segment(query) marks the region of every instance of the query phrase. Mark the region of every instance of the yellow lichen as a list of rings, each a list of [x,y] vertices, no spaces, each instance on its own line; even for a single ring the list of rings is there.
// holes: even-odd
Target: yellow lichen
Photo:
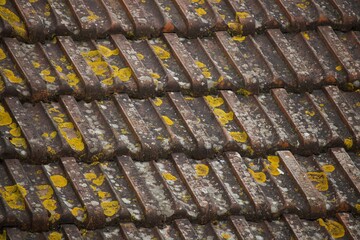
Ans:
[[[156,55],[162,60],[169,59],[171,55],[170,54],[169,52],[164,49],[160,47],[155,45],[156,46],[152,46],[153,49]]]
[[[167,116],[163,115],[162,117],[164,121],[167,125],[171,126],[175,123]]]
[[[254,153],[254,151],[251,146],[246,146],[246,151],[251,155],[255,154]]]
[[[224,239],[231,239],[231,235],[228,233],[225,232],[221,234],[221,237]]]
[[[162,173],[163,178],[169,181],[176,181],[177,179],[175,176],[168,172],[163,172],[165,173]]]
[[[107,192],[102,191],[98,191],[97,193],[100,199],[103,199],[111,197],[111,194]]]
[[[202,71],[202,73],[205,78],[211,78],[211,73],[205,64],[199,61],[195,61],[195,63],[199,69],[200,68]]]
[[[51,216],[49,217],[49,221],[52,223],[54,223],[59,220],[61,216],[60,215],[60,214],[55,212],[51,212]]]
[[[203,76],[206,78],[211,78],[212,74],[211,76],[211,72],[207,71],[202,71]]]
[[[49,211],[55,211],[57,207],[56,205],[56,201],[53,199],[45,199],[43,202],[43,206]]]
[[[92,22],[97,20],[98,18],[99,20],[99,16],[98,16],[92,11],[88,10],[88,14],[89,14],[87,17],[87,21]]]
[[[23,79],[19,77],[15,76],[15,75],[12,70],[7,69],[3,69],[3,73],[5,77],[9,80],[9,82],[17,84],[21,84],[23,83]]]
[[[113,73],[114,77],[118,77],[122,82],[126,82],[130,80],[132,74],[132,70],[128,67],[123,68],[119,69],[119,68],[113,65],[112,64]]]
[[[52,147],[48,146],[47,147],[47,152],[53,155],[57,154],[56,153],[56,152]]]
[[[232,111],[228,112],[223,111],[222,109],[216,108],[213,110],[214,114],[215,114],[222,125],[225,125],[234,119],[234,113]]]
[[[251,15],[249,13],[245,12],[236,12],[236,17],[239,19],[244,19],[249,17]]]
[[[145,58],[143,54],[140,53],[136,53],[137,58],[141,61],[142,60]]]
[[[7,237],[6,230],[3,230],[1,234],[0,235],[0,240],[7,240]]]
[[[307,110],[306,109],[305,114],[311,117],[313,117],[315,115],[315,111],[311,111]]]
[[[246,36],[238,35],[235,36],[231,38],[235,41],[242,42],[246,40]]]
[[[13,123],[9,125],[10,129],[9,133],[14,137],[20,137],[21,135],[21,131],[17,124],[15,123]]]
[[[104,61],[101,59],[94,61],[87,61],[88,64],[92,69],[95,74],[95,75],[100,76],[106,76],[106,72],[107,74],[109,70],[108,68],[108,64]]]
[[[207,14],[208,13],[204,10],[206,9],[200,8],[196,8],[195,10],[198,16],[200,16],[200,17]]]
[[[82,216],[81,221],[84,221],[86,218],[85,209],[81,207],[73,207],[75,208],[71,209],[71,212],[73,216],[78,217]]]
[[[0,94],[5,88],[5,84],[1,78],[0,76]]]
[[[261,172],[256,172],[249,168],[248,170],[249,172],[255,180],[256,182],[260,183],[264,183],[266,181],[266,177],[265,173]]]
[[[308,172],[307,175],[309,180],[316,183],[315,188],[320,191],[327,191],[328,189],[328,180],[326,174],[323,172]]]
[[[103,183],[105,179],[105,178],[104,174],[100,174],[99,176],[92,180],[93,184],[98,185],[96,186],[101,186]]]
[[[358,213],[360,213],[360,204],[356,203],[358,204],[355,204],[355,208]]]
[[[321,167],[324,172],[330,173],[334,171],[335,169],[335,167],[334,166],[329,164],[330,165],[324,165]]]
[[[269,171],[271,175],[276,176],[280,175],[279,166],[280,158],[277,156],[271,155],[267,157],[267,160],[271,163],[269,164],[265,164],[265,168]]]
[[[48,235],[48,239],[51,240],[61,240],[63,237],[62,233],[58,232],[52,232]]]
[[[336,66],[335,70],[336,68],[336,71],[341,71],[342,70],[342,66],[341,65],[337,65],[339,66]]]
[[[203,63],[199,61],[195,61],[195,63],[199,68],[203,68],[207,66]]]
[[[221,84],[219,83],[223,82],[224,78],[223,76],[220,76],[217,81],[216,84]]]
[[[106,85],[109,86],[113,85],[114,81],[113,82],[113,78],[108,78],[103,80],[102,79],[101,83]]]
[[[319,225],[323,227],[329,232],[332,237],[336,239],[336,238],[340,238],[344,236],[345,234],[345,229],[343,225],[336,221],[332,220],[327,220],[325,221],[321,218],[319,218],[318,221]]]
[[[192,3],[204,4],[205,0],[191,0]]]
[[[54,192],[51,186],[46,184],[44,185],[40,185],[36,186],[37,192],[38,195],[41,200],[49,199],[53,196]]]
[[[84,174],[85,179],[89,180],[90,181],[96,178],[97,176],[95,173],[91,172],[87,173]]]
[[[155,98],[153,101],[154,105],[159,106],[161,106],[163,102],[160,98]]]
[[[0,48],[0,61],[6,58],[6,55],[4,51],[2,51],[4,50]]]
[[[68,84],[70,85],[68,86],[76,86],[79,82],[80,80],[75,73],[70,73],[66,75],[66,79]]]
[[[346,148],[347,149],[351,149],[353,145],[353,141],[351,137],[344,139],[344,144]]]
[[[103,209],[105,216],[110,217],[114,216],[119,210],[120,208],[119,202],[117,201],[103,201],[105,202],[101,202],[101,204],[100,204]]]
[[[54,131],[50,133],[46,132],[44,132],[41,136],[44,138],[49,138],[53,139],[57,136],[57,132],[55,131]]]
[[[34,68],[39,68],[41,66],[39,62],[35,61],[32,61],[32,66],[33,64]]]
[[[11,139],[10,142],[11,143],[15,146],[18,147],[25,149],[27,149],[27,144],[25,139],[23,138],[22,138],[15,137]]]
[[[68,182],[66,178],[61,175],[54,175],[50,176],[50,178],[53,183],[55,187],[62,188],[66,186]]]
[[[303,37],[307,40],[310,40],[310,37],[308,33],[306,32],[302,32]]]
[[[196,164],[195,167],[195,171],[197,176],[202,177],[204,177],[208,175],[209,171],[209,167],[207,165],[203,164]]]
[[[241,33],[240,35],[242,34],[243,26],[243,25],[237,22],[230,22],[227,24],[229,29],[232,31],[239,33]]]
[[[248,96],[252,94],[251,92],[245,89],[241,88],[237,90],[237,93],[243,95],[244,96]]]
[[[245,143],[247,141],[248,137],[247,133],[245,132],[231,132],[229,133],[232,138],[233,136],[233,138],[236,142]]]
[[[25,25],[16,14],[9,10],[8,8],[0,6],[0,18],[7,22],[14,30],[17,35],[25,39],[27,38],[27,32],[25,26]]]
[[[44,11],[45,9],[44,14],[47,18],[48,17],[51,15],[51,9],[50,4],[46,3],[45,6]],[[54,41],[56,41],[56,38],[54,38]]]
[[[160,77],[161,76],[157,73],[152,72],[151,71],[150,76],[155,79],[159,79]]]
[[[97,45],[99,51],[101,55],[106,56],[104,57],[109,57],[114,55],[118,55],[119,53],[119,49],[116,49],[112,50],[107,47],[106,47],[102,45]]]
[[[12,185],[3,187],[0,188],[0,193],[2,197],[11,209],[21,210],[25,210],[25,200],[24,198],[27,194],[27,192],[21,185],[17,184],[16,185]]]
[[[205,99],[210,106],[214,108],[221,106],[224,102],[224,100],[220,97],[214,97],[210,95],[206,96],[205,95]]]
[[[296,6],[299,8],[303,9],[303,10],[307,8],[310,4],[311,3],[307,0],[302,0],[301,3],[297,3]]]
[[[55,131],[54,131],[50,133],[50,138],[53,139],[57,136],[57,132]]]
[[[10,115],[5,109],[1,103],[0,106],[0,126],[4,126],[9,125],[12,123],[12,119]]]
[[[73,133],[69,133],[69,130],[74,130],[74,125],[70,122],[63,122],[64,120],[60,117],[53,117],[53,118],[58,124],[59,129],[61,134],[73,150],[78,151],[83,151],[85,147],[85,146],[80,133],[79,131],[75,131],[75,137]]]
[[[57,65],[55,67],[56,71],[60,72],[60,74],[63,70],[61,66]]]

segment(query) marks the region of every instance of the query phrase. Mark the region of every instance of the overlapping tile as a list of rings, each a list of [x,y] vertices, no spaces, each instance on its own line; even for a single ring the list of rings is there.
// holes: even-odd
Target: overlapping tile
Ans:
[[[311,29],[321,25],[329,25],[339,30],[359,29],[360,21],[360,5],[357,0],[323,0],[319,1],[307,0],[292,1],[288,0],[249,0],[241,1],[219,0],[149,0],[139,1],[123,0],[119,1],[101,0],[93,0],[89,1],[77,0],[62,1],[40,0],[28,2],[24,0],[18,1],[6,0],[1,2],[1,20],[0,35],[5,36],[16,36],[29,41],[37,41],[51,38],[55,35],[63,36],[68,35],[83,39],[98,38],[115,33],[120,33],[132,37],[147,37],[158,36],[164,32],[174,32],[180,35],[193,37],[206,35],[210,35],[215,31],[229,30],[235,34],[247,34],[275,28],[288,32]]]
[[[242,239],[287,239],[291,238],[296,239],[358,239],[360,236],[360,222],[359,218],[350,214],[342,213],[335,216],[324,219],[312,220],[304,220],[295,215],[287,214],[276,220],[270,221],[256,221],[258,222],[246,221],[243,217],[237,216],[232,216],[228,220],[214,221],[205,225],[194,224],[185,219],[179,219],[170,224],[160,227],[149,228],[137,227],[132,223],[122,223],[118,226],[110,227],[94,230],[82,229],[70,224],[64,224],[58,230],[36,233],[28,232],[15,228],[5,228],[2,232],[2,236],[6,236],[10,239],[63,239],[130,239],[134,240],[141,239]]]
[[[43,165],[25,164],[16,159],[5,159],[0,166],[0,205],[0,226],[15,227],[26,230],[46,231],[59,225],[69,223],[90,229],[103,227],[107,225],[113,226],[119,222],[130,222],[144,226],[159,226],[177,219],[185,218],[193,222],[202,223],[226,218],[233,215],[243,215],[247,220],[274,219],[284,214],[295,214],[302,218],[311,219],[328,216],[341,212],[351,212],[358,215],[360,208],[360,159],[358,155],[346,152],[343,148],[333,148],[326,153],[306,157],[295,155],[288,151],[279,151],[264,158],[252,158],[242,157],[236,152],[228,152],[210,159],[197,160],[188,158],[184,153],[173,153],[169,159],[161,159],[157,161],[141,162],[134,161],[128,156],[117,156],[111,161],[88,163],[77,162],[75,158],[63,158],[59,161]]]
[[[70,96],[61,96],[58,102],[21,103],[18,99],[13,97],[5,98],[0,106],[0,125],[1,133],[0,154],[1,158],[18,158],[25,162],[42,163],[53,161],[62,157],[72,156],[88,162],[110,159],[117,154],[124,154],[141,161],[167,158],[172,152],[181,152],[198,159],[226,151],[237,151],[246,156],[259,156],[279,150],[288,150],[305,155],[322,152],[331,147],[344,147],[349,150],[358,150],[360,141],[360,119],[359,112],[360,94],[356,92],[344,92],[333,86],[328,86],[320,90],[316,90],[311,93],[290,93],[283,89],[273,89],[270,93],[251,96],[246,96],[229,91],[220,91],[218,95],[208,95],[196,98],[184,96],[180,93],[171,92],[162,97],[143,99],[134,99],[125,94],[114,95],[108,100],[86,102],[77,100]]]
[[[231,90],[249,94],[257,94],[273,88],[283,87],[292,92],[312,91],[326,85],[336,85],[345,90],[357,90],[360,86],[360,34],[356,31],[346,33],[335,32],[329,27],[318,27],[317,30],[291,34],[284,34],[277,30],[269,30],[264,34],[242,37],[231,37],[227,32],[216,32],[215,36],[198,39],[189,39],[181,38],[172,33],[164,34],[163,37],[150,40],[127,40],[123,35],[112,35],[107,39],[84,41],[75,41],[68,37],[58,37],[43,44],[25,44],[5,37],[0,45],[0,96],[15,96],[28,101],[56,99],[60,95],[72,95],[76,98],[89,100],[102,99],[114,93],[126,93],[133,97],[142,98],[161,95],[170,91],[199,96],[220,90]]]

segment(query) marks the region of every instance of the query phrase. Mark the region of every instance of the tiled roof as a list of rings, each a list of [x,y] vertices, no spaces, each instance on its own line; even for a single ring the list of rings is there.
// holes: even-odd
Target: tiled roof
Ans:
[[[0,240],[45,239],[54,240],[77,239],[257,239],[360,239],[360,0],[60,0],[0,0]]]
[[[3,39],[0,45],[0,95],[5,96],[16,96],[27,101],[54,99],[60,95],[72,95],[79,99],[100,99],[113,93],[126,93],[133,97],[141,98],[159,95],[172,91],[180,91],[185,94],[200,96],[223,89],[251,93],[267,92],[272,88],[283,87],[289,91],[298,92],[310,91],[329,84],[336,85],[348,91],[360,88],[360,31],[351,31],[346,33],[334,31],[331,27],[324,26],[310,31],[285,35],[279,30],[269,30],[263,34],[245,37],[232,37],[226,32],[216,32],[213,37],[189,39],[182,38],[172,33],[165,34],[161,37],[148,40],[128,40],[122,35],[112,35],[108,38],[88,41],[75,41],[68,37],[59,37],[41,44],[25,44],[9,38]]]
[[[52,161],[61,157],[74,156],[78,157],[83,161],[106,160],[117,154],[126,154],[141,161],[167,157],[173,152],[182,152],[199,159],[226,151],[237,151],[246,156],[259,156],[279,150],[289,149],[295,153],[309,154],[322,152],[330,147],[344,147],[350,150],[358,150],[360,142],[360,96],[358,92],[344,92],[333,86],[327,86],[320,90],[316,90],[311,93],[290,93],[283,89],[272,89],[271,93],[252,96],[243,96],[230,91],[222,91],[217,95],[210,95],[195,98],[172,92],[163,97],[148,99],[131,99],[126,94],[116,95],[108,100],[86,102],[76,100],[70,96],[61,96],[58,102],[22,103],[16,98],[5,98],[0,106],[0,113],[3,118],[0,124],[2,135],[0,145],[0,155],[4,158],[19,158],[26,162],[39,163]]]
[[[265,158],[251,158],[241,157],[237,152],[227,152],[210,159],[197,160],[188,158],[184,153],[173,153],[169,159],[144,162],[133,161],[129,156],[119,156],[111,161],[87,163],[77,162],[75,158],[63,158],[56,162],[43,165],[25,164],[15,159],[8,159],[1,162],[0,169],[1,216],[0,225],[10,227],[17,227],[31,231],[47,231],[61,224],[71,223],[83,228],[101,228],[107,225],[115,226],[119,222],[126,222],[130,221],[142,226],[160,226],[176,219],[185,218],[197,223],[206,223],[213,220],[223,219],[233,215],[240,215],[249,220],[275,219],[283,214],[295,214],[302,218],[311,219],[328,216],[338,212],[352,212],[357,215],[360,210],[360,157],[341,148],[333,148],[326,153],[306,157],[295,155],[288,151],[279,151]]]
[[[300,219],[295,215],[286,214],[277,220],[269,221],[247,221],[242,217],[238,216],[234,216],[226,220],[214,221],[211,223],[204,225],[195,224],[186,219],[179,219],[170,224],[160,227],[149,228],[137,227],[132,223],[121,223],[115,227],[107,227],[95,230],[80,229],[73,225],[67,224],[61,226],[59,230],[37,233],[28,232],[13,228],[6,228],[3,232],[3,236],[7,236],[11,239],[26,239],[30,240],[47,239],[62,239],[77,240],[81,239],[98,240],[102,239],[113,240],[123,239],[130,240],[155,239],[181,239],[185,240],[200,239],[234,239],[249,240],[262,239],[266,240],[271,239],[360,239],[360,219],[350,214],[342,213],[333,217],[324,219],[312,220],[304,220]]]
[[[70,35],[80,38],[96,38],[103,37],[107,34],[120,33],[130,36],[157,36],[164,32],[175,32],[186,37],[212,34],[214,31],[229,30],[237,34],[247,34],[261,31],[265,29],[278,28],[284,31],[295,31],[313,28],[320,25],[330,25],[339,30],[359,29],[360,15],[360,3],[356,0],[246,0],[242,1],[224,0],[142,0],[138,1],[130,0],[113,1],[109,0],[73,0],[63,1],[41,0],[32,1],[24,0],[2,0],[0,6],[1,13],[0,32],[3,36],[17,36],[32,41],[37,41],[57,35]]]

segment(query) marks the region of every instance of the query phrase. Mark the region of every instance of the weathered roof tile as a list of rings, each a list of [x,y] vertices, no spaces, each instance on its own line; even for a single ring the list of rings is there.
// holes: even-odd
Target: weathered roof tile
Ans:
[[[198,36],[209,35],[213,32],[228,30],[237,35],[247,34],[275,28],[288,32],[311,29],[317,26],[329,25],[338,30],[347,30],[359,27],[360,11],[360,4],[355,0],[327,1],[300,1],[282,0],[278,1],[270,0],[246,0],[242,2],[236,2],[227,0],[217,1],[154,0],[138,1],[125,0],[116,2],[107,0],[93,0],[89,1],[73,0],[62,2],[43,0],[28,2],[7,0],[2,3],[2,18],[1,35],[6,36],[14,36],[31,41],[37,41],[57,35],[61,36],[68,35],[83,39],[98,38],[109,34],[120,33],[132,37],[149,37],[158,36],[164,32],[174,32],[183,36]]]
[[[281,151],[263,158],[252,158],[242,157],[236,152],[227,152],[222,155],[201,160],[190,159],[183,153],[173,153],[170,159],[161,159],[157,161],[137,162],[126,156],[118,156],[112,161],[108,161],[88,163],[78,162],[73,158],[63,158],[57,162],[41,165],[26,164],[16,159],[6,159],[0,165],[0,171],[3,176],[0,180],[1,226],[16,227],[26,230],[43,231],[68,222],[87,229],[100,228],[106,225],[114,226],[118,222],[132,221],[143,226],[160,226],[167,222],[183,218],[199,223],[205,223],[234,215],[240,215],[249,220],[268,218],[273,219],[286,213],[295,214],[302,218],[312,219],[327,216],[332,213],[345,212],[358,213],[360,190],[359,185],[359,156],[339,148],[334,148],[325,153],[306,157],[295,155],[288,151]]]
[[[342,213],[332,217],[315,220],[304,220],[295,215],[287,214],[278,219],[271,221],[246,221],[243,217],[237,216],[233,216],[226,220],[215,221],[205,225],[194,224],[185,219],[180,219],[161,227],[145,228],[136,226],[132,223],[120,223],[120,226],[110,227],[94,230],[90,230],[79,228],[74,225],[68,224],[61,225],[58,229],[46,232],[40,232],[36,233],[15,228],[8,227],[3,230],[2,236],[12,239],[50,239],[54,238],[79,239],[133,239],[137,240],[144,239],[205,239],[209,238],[214,239],[277,239],[285,239],[289,238],[302,239],[318,239],[322,238],[337,239],[358,239],[360,236],[359,221],[358,217],[350,214]]]
[[[359,144],[360,121],[359,108],[360,96],[358,92],[344,92],[333,86],[328,86],[320,90],[316,90],[311,93],[290,93],[283,89],[273,89],[270,94],[246,96],[229,91],[220,91],[218,95],[209,95],[195,98],[172,92],[163,97],[144,99],[134,99],[125,94],[115,95],[110,99],[101,101],[77,101],[71,96],[61,96],[58,102],[22,103],[15,97],[5,98],[1,106],[2,121],[0,128],[2,130],[0,148],[2,158],[19,158],[27,162],[42,163],[68,156],[78,157],[84,161],[108,160],[116,154],[127,154],[136,159],[143,161],[167,157],[174,152],[182,152],[198,159],[212,156],[225,151],[237,151],[247,156],[257,156],[278,150],[290,150],[296,153],[306,154],[319,153],[330,147],[343,147],[357,151]]]
[[[215,36],[198,39],[183,39],[172,33],[166,33],[163,37],[150,40],[128,40],[122,35],[112,35],[107,39],[84,41],[75,41],[69,37],[58,37],[43,44],[25,44],[5,37],[0,45],[2,56],[0,60],[0,96],[16,96],[27,101],[35,101],[58,98],[59,95],[72,95],[79,99],[102,99],[114,93],[126,93],[133,97],[142,98],[157,96],[172,91],[195,96],[202,96],[207,93],[213,93],[219,90],[231,90],[249,94],[256,94],[268,91],[273,88],[283,87],[292,92],[312,91],[326,85],[336,85],[346,90],[355,90],[359,88],[359,71],[360,61],[358,51],[360,44],[357,36],[358,32],[349,32],[348,36],[340,32],[334,32],[332,28],[323,26],[315,30],[298,33],[284,34],[277,30],[267,30],[266,34],[240,37],[231,37],[227,32],[216,32]]]

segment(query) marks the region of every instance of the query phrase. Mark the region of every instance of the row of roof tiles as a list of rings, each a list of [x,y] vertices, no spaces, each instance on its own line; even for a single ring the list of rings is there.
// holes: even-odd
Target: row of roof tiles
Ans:
[[[73,95],[78,99],[100,99],[113,93],[125,93],[138,98],[160,95],[169,91],[180,91],[187,94],[201,96],[206,93],[224,89],[249,93],[267,92],[272,88],[283,87],[290,91],[300,92],[319,88],[324,85],[335,84],[346,90],[360,88],[360,32],[354,31],[345,33],[335,32],[329,27],[320,27],[316,30],[293,34],[283,34],[278,30],[269,30],[264,34],[245,37],[231,37],[227,32],[216,32],[215,36],[199,39],[183,39],[174,34],[165,34],[160,38],[149,40],[130,41],[121,35],[112,35],[107,39],[87,41],[74,41],[69,37],[59,37],[42,44],[25,44],[12,39],[3,39],[0,45],[0,96],[16,96],[22,99],[34,101],[53,99],[60,95]]]
[[[237,152],[227,152],[212,159],[197,160],[188,158],[183,154],[172,154],[170,159],[146,162],[136,162],[127,156],[118,156],[112,161],[90,164],[78,162],[73,158],[63,158],[59,161],[45,165],[24,164],[16,159],[3,160],[0,165],[0,226],[14,227],[34,231],[46,231],[59,225],[69,223],[90,229],[102,227],[128,221],[145,226],[158,226],[175,219],[186,218],[193,222],[202,223],[226,218],[230,215],[242,215],[248,219],[273,219],[285,213],[296,214],[302,218],[310,219],[332,215],[339,212],[347,212],[360,213],[360,156],[340,148],[333,148],[326,153],[309,157],[295,156],[288,151],[280,151],[265,158],[242,158]]]
[[[218,94],[195,98],[172,92],[163,97],[144,99],[130,99],[127,94],[115,95],[109,100],[85,102],[76,100],[70,96],[61,96],[58,102],[21,103],[17,98],[5,98],[0,106],[0,157],[5,158],[19,158],[26,162],[43,163],[69,156],[79,157],[83,161],[91,162],[100,159],[110,159],[116,154],[125,154],[142,161],[168,157],[172,152],[182,152],[197,159],[211,156],[224,151],[237,151],[246,156],[259,156],[279,150],[289,149],[295,153],[307,154],[318,153],[330,147],[344,147],[355,151],[359,149],[360,139],[360,94],[356,92],[344,92],[333,86],[328,86],[320,90],[316,90],[311,93],[289,93],[283,89],[273,89],[267,94],[245,96],[229,91],[222,91]]]
[[[42,40],[57,35],[71,35],[81,38],[96,38],[103,37],[108,34],[121,33],[130,36],[157,36],[164,32],[174,32],[187,36],[196,36],[209,34],[214,31],[229,30],[237,34],[246,34],[272,28],[279,28],[285,31],[294,31],[308,29],[320,25],[330,25],[339,30],[359,29],[360,23],[360,3],[356,0],[247,0],[243,1],[223,0],[141,0],[137,1],[129,0],[114,1],[106,0],[90,0],[86,1],[80,0],[57,1],[41,0],[2,0],[0,4],[1,15],[0,32],[1,36],[15,36],[32,41]]]
[[[80,229],[73,225],[67,224],[61,226],[58,230],[46,232],[36,233],[23,231],[15,228],[5,228],[0,236],[7,237],[11,240],[19,239],[38,240],[63,240],[61,239],[76,240],[86,239],[93,240],[117,240],[121,239],[136,240],[150,239],[155,240],[176,240],[176,239],[189,240],[198,239],[231,240],[241,239],[245,240],[292,239],[300,240],[317,239],[343,239],[355,240],[360,238],[360,219],[350,214],[342,213],[335,216],[324,219],[312,220],[303,220],[295,215],[284,215],[280,219],[272,221],[260,221],[256,222],[246,221],[243,217],[233,216],[227,220],[215,221],[205,225],[194,224],[185,219],[179,219],[170,224],[160,227],[149,228],[137,227],[132,223],[121,223],[115,227],[107,227],[102,229],[94,230]]]

